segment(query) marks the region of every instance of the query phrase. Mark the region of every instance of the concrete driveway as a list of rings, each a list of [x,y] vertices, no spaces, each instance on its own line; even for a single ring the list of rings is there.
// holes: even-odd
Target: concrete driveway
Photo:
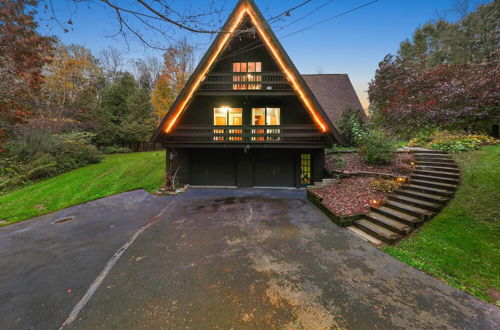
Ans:
[[[0,229],[0,329],[57,329],[64,322],[112,257],[141,227],[145,229],[119,258],[87,301],[80,305],[79,314],[64,328],[87,329],[162,329],[183,328],[260,329],[277,328],[308,329],[349,328],[353,329],[434,328],[498,329],[500,325],[500,309],[454,289],[431,277],[395,260],[335,225],[306,200],[303,190],[236,190],[194,189],[174,198],[154,197],[140,191],[128,193],[81,205],[30,221]],[[75,214],[75,220],[60,224],[52,224],[53,219]]]

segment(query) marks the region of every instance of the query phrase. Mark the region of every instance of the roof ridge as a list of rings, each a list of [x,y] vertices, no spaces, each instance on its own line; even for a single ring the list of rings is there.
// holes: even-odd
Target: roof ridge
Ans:
[[[348,75],[347,73],[327,73],[315,74],[301,73],[302,76],[319,76],[336,75],[345,75],[349,76]]]

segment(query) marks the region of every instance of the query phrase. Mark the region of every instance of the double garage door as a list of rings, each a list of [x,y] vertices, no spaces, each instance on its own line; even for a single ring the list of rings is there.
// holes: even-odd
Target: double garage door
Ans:
[[[213,186],[238,186],[240,187],[263,186],[289,187],[296,186],[297,168],[297,154],[292,150],[251,150],[245,153],[241,150],[215,150],[204,149],[204,150],[194,150],[189,154],[190,166],[190,185]]]

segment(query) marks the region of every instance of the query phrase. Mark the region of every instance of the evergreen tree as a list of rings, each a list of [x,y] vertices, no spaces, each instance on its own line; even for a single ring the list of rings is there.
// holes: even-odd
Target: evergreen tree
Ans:
[[[156,125],[156,120],[148,91],[139,85],[130,73],[122,73],[116,82],[106,87],[102,94],[102,98],[101,105],[94,116],[94,120],[96,124],[97,140],[100,145],[122,145],[130,143],[147,142],[151,136]]]

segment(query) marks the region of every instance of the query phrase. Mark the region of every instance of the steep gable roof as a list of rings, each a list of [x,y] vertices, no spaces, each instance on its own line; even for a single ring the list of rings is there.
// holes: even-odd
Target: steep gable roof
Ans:
[[[327,115],[334,124],[347,109],[360,110],[361,114],[366,118],[366,114],[347,74],[303,74],[302,76],[306,82]]]
[[[300,74],[257,7],[253,0],[240,0],[224,25],[222,29],[204,56],[196,69],[166,115],[152,139],[154,142],[162,132],[168,133],[172,131],[182,114],[189,104],[207,73],[210,71],[217,58],[225,48],[232,37],[238,32],[237,29],[246,17],[248,17],[270,53],[292,86],[300,100],[308,111],[314,121],[321,130],[329,135],[332,140],[341,140],[331,121]]]

